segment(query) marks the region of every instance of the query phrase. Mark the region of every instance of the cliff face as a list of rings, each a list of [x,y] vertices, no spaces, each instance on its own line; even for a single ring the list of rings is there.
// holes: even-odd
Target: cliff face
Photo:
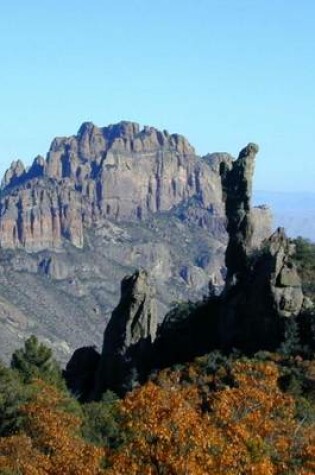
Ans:
[[[29,251],[37,251],[45,249],[52,249],[61,247],[63,237],[77,247],[83,247],[83,231],[82,198],[76,191],[72,185],[66,182],[54,183],[47,180],[34,179],[12,189],[5,189],[5,193],[0,202],[0,247],[6,249],[24,248]]]
[[[193,148],[183,136],[159,131],[149,126],[140,131],[138,123],[122,122],[108,127],[99,128],[91,123],[84,123],[76,136],[54,139],[45,160],[41,157],[36,157],[32,166],[26,170],[20,161],[14,162],[6,173],[2,183],[0,207],[0,247],[5,248],[13,248],[21,247],[31,251],[60,246],[62,239],[67,239],[77,247],[83,247],[83,227],[105,218],[120,220],[143,220],[150,214],[167,210],[194,197],[204,210],[219,218],[224,216],[224,210],[219,170],[221,162],[229,164],[233,158],[227,154],[217,154],[207,156],[203,159],[197,156]]]

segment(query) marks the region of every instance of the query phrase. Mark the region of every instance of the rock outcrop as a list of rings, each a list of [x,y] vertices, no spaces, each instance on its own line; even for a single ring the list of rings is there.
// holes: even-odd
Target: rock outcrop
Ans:
[[[295,251],[295,247],[286,236],[284,228],[278,228],[274,234],[267,240],[266,247],[272,261],[272,266],[270,276],[270,288],[274,303],[274,307],[278,315],[282,317],[286,317],[297,316],[300,312],[302,308],[304,298],[302,290],[302,284],[295,265],[293,262],[292,257]]]
[[[225,237],[224,221],[225,212],[220,173],[222,167],[229,169],[233,158],[228,154],[214,154],[201,158],[197,156],[194,149],[183,136],[160,131],[152,127],[144,127],[141,131],[138,124],[130,122],[122,122],[101,128],[91,123],[83,123],[76,136],[55,138],[46,157],[36,157],[31,167],[27,170],[21,161],[14,162],[6,173],[2,183],[0,202],[0,248],[24,248],[30,251],[59,248],[64,238],[77,247],[82,247],[84,242],[83,228],[104,219],[125,220],[142,220],[153,213],[167,211],[194,198],[199,206],[198,213],[192,211],[192,207],[182,212],[182,218],[196,222]]]
[[[280,228],[265,242],[261,251],[256,255],[252,255],[249,259],[251,266],[248,270],[246,276],[242,276],[241,284],[237,285],[226,292],[222,308],[221,334],[224,347],[237,346],[251,351],[261,349],[277,349],[283,340],[286,319],[296,317],[302,310],[304,298],[300,279],[292,259],[294,247],[285,234],[284,229]]]
[[[60,247],[64,238],[80,249],[83,245],[83,226],[81,197],[69,183],[65,182],[56,185],[45,180],[36,180],[27,183],[31,186],[22,186],[3,196],[0,202],[0,247],[6,249],[24,248],[28,251],[36,252],[45,249],[55,249]]]
[[[285,319],[297,317],[303,308],[304,299],[300,279],[293,261],[294,247],[281,227],[262,243],[258,243],[255,237],[258,213],[251,208],[252,183],[255,157],[258,151],[258,146],[250,144],[241,151],[238,159],[221,167],[221,172],[226,206],[227,226],[229,239],[226,251],[226,274],[225,287],[218,297],[210,279],[210,295],[208,299],[198,304],[187,303],[179,306],[167,314],[159,330],[155,346],[155,362],[158,367],[171,365],[202,354],[215,348],[225,349],[240,348],[247,351],[256,351],[260,349],[277,349],[285,337]]]
[[[225,163],[222,163],[221,170],[223,187],[225,194],[227,225],[227,230],[229,237],[225,258],[227,270],[226,282],[227,286],[233,285],[239,278],[245,274],[248,266],[248,257],[249,251],[252,247],[252,238],[254,233],[254,229],[251,208],[252,184],[254,169],[255,157],[259,150],[256,144],[250,143],[241,151],[237,160],[232,163],[230,168],[227,168]]]
[[[216,291],[215,279],[209,275],[209,296],[195,303],[189,302],[179,304],[167,313],[163,321],[158,327],[152,286],[145,271],[139,271],[123,279],[121,286],[121,299],[105,330],[102,354],[97,370],[93,369],[94,388],[90,397],[98,399],[107,388],[123,395],[135,385],[144,381],[152,370],[183,362],[218,348],[229,351],[234,347],[251,352],[265,349],[276,350],[284,342],[286,326],[285,322],[298,316],[302,312],[304,299],[301,282],[292,259],[294,247],[281,227],[261,244],[257,239],[256,223],[262,208],[255,213],[251,207],[252,184],[255,157],[258,151],[258,146],[250,144],[240,152],[238,159],[234,161],[226,160],[219,162],[218,166],[222,182],[223,198],[226,208],[228,243],[226,254],[226,274],[225,287],[219,296]],[[182,278],[199,286],[200,267],[182,266],[179,272]],[[80,381],[73,386],[80,386]]]
[[[109,389],[121,394],[131,389],[133,382],[140,380],[150,364],[152,345],[156,337],[157,327],[157,313],[154,289],[146,271],[142,270],[136,272],[131,276],[125,277],[121,284],[121,300],[113,312],[110,320],[105,330],[100,364],[96,376],[96,385],[94,397],[99,397],[105,389]]]
[[[252,185],[255,157],[259,148],[254,144],[250,144],[240,152],[239,158],[232,164],[230,169],[222,168],[222,175],[223,186],[226,194],[227,229],[229,237],[225,259],[227,270],[226,280],[222,304],[220,324],[220,339],[224,347],[229,348],[233,346],[244,348],[251,350],[265,348],[275,349],[282,339],[284,326],[283,317],[295,317],[300,313],[303,303],[303,293],[300,279],[292,259],[294,248],[286,236],[284,230],[280,228],[268,239],[263,242],[259,252],[253,245],[253,241],[255,221],[251,206]]]

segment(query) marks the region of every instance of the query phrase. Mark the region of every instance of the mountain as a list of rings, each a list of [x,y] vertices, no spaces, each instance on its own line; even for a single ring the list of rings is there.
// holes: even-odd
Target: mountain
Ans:
[[[21,161],[13,162],[2,180],[0,199],[0,335],[1,358],[6,359],[25,337],[33,333],[53,347],[60,361],[65,362],[76,347],[93,344],[100,346],[105,323],[119,296],[119,283],[123,276],[140,267],[145,267],[156,284],[158,301],[158,320],[162,318],[172,302],[199,298],[208,292],[209,280],[212,288],[222,288],[225,271],[224,255],[227,241],[225,201],[225,191],[222,182],[223,170],[230,167],[234,160],[229,153],[213,153],[200,158],[185,137],[150,127],[141,128],[136,123],[124,122],[100,128],[91,123],[83,123],[76,135],[54,139],[45,159],[39,155],[27,169]],[[271,213],[264,207],[256,207],[251,212],[254,232],[250,239],[254,248],[271,232]]]
[[[274,223],[275,226],[285,226],[289,236],[293,237],[302,236],[315,242],[315,193],[299,192],[283,192],[261,191],[256,191],[254,195],[254,203],[267,203],[271,208],[273,213]]]

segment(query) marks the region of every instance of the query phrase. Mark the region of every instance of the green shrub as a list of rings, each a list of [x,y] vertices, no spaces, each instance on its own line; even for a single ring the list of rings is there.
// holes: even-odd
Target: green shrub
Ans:
[[[82,406],[83,414],[83,418],[82,435],[87,441],[100,446],[106,446],[112,448],[117,448],[123,442],[124,436],[120,428],[120,414],[118,408],[118,404],[119,400],[115,393],[108,391],[104,393],[101,401],[87,403]]]
[[[60,368],[54,359],[53,360],[52,350],[38,341],[38,339],[33,335],[25,341],[24,347],[15,351],[12,356],[11,363],[11,368],[19,372],[22,379],[25,383],[29,383],[32,379],[37,378],[41,379],[48,383],[53,384],[61,388],[65,387]]]
[[[0,436],[7,436],[16,432],[19,430],[23,423],[23,417],[20,410],[21,406],[25,404],[28,401],[32,394],[33,389],[29,386],[24,385],[18,373],[18,372],[6,367],[0,363],[0,415],[1,413],[0,422]]]

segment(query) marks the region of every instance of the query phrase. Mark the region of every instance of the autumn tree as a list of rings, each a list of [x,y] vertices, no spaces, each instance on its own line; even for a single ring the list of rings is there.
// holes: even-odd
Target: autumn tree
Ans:
[[[192,364],[177,372],[162,371],[155,382],[150,382],[129,394],[121,404],[125,430],[129,430],[129,438],[126,444],[111,454],[112,467],[108,473],[113,474],[123,473],[134,474],[193,475],[197,474],[264,475],[311,474],[315,467],[315,442],[312,427],[295,418],[295,406],[294,399],[280,390],[277,383],[279,375],[276,364],[246,360],[242,360],[220,368],[212,374],[201,375],[200,365]]]
[[[195,409],[193,402],[200,401],[195,389],[191,388],[181,391],[164,389],[150,382],[143,387],[138,389],[128,395],[122,403],[121,409],[124,416],[124,429],[129,432],[129,440],[118,452],[114,452],[111,461],[113,465],[109,473],[114,474],[122,473],[135,474],[172,474],[176,475],[189,474],[201,475],[207,473],[213,473],[213,458],[211,452],[211,448],[215,441],[216,434],[211,434],[205,439],[204,434],[204,426],[201,412]]]
[[[97,475],[103,473],[100,467],[104,454],[103,450],[85,442],[80,435],[81,419],[66,409],[72,406],[72,401],[56,388],[41,381],[35,381],[36,391],[31,401],[25,404],[22,410],[25,417],[23,431],[9,437],[0,438],[0,473],[10,470],[14,473],[26,475]]]

